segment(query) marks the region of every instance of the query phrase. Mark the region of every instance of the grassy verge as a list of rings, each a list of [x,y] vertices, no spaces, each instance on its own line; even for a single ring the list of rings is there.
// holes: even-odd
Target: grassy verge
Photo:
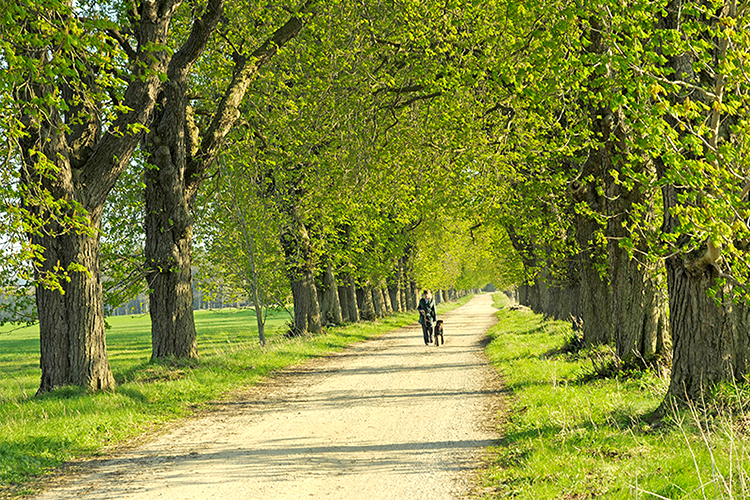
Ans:
[[[108,318],[111,327],[107,334],[109,359],[118,385],[113,392],[92,393],[73,387],[62,388],[40,397],[34,395],[40,381],[38,328],[5,329],[0,332],[0,496],[30,492],[34,487],[34,479],[42,478],[64,462],[78,457],[96,455],[156,428],[168,421],[187,416],[232,392],[257,383],[280,369],[345,347],[349,345],[415,322],[415,312],[402,313],[373,322],[366,322],[328,329],[325,334],[288,340],[283,334],[288,316],[282,312],[268,320],[266,347],[258,346],[254,312],[247,310],[223,310],[219,311],[196,311],[200,359],[191,361],[171,360],[150,363],[150,323],[147,315]],[[457,302],[441,304],[437,311],[445,312],[468,301],[468,296]]]
[[[750,498],[750,452],[746,419],[733,415],[729,408],[736,408],[737,388],[731,389],[723,401],[735,399],[734,406],[720,406],[721,397],[707,410],[684,409],[671,411],[658,425],[649,423],[649,417],[662,401],[669,379],[664,375],[644,372],[637,377],[591,380],[595,353],[567,354],[560,351],[572,333],[567,323],[545,320],[535,313],[503,309],[498,312],[499,322],[491,332],[492,340],[487,349],[488,355],[504,378],[511,394],[500,428],[503,435],[500,445],[491,449],[491,461],[483,477],[483,498],[546,499],[741,499]],[[499,293],[496,298],[498,308],[506,306]]]

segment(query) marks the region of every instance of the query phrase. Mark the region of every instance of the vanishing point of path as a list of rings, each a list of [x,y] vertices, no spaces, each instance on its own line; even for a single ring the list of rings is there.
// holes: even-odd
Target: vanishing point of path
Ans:
[[[292,368],[211,413],[193,419],[111,459],[81,464],[81,474],[66,476],[56,486],[36,497],[40,500],[65,499],[232,499],[351,499],[428,500],[460,498],[469,488],[470,471],[477,466],[484,449],[498,438],[491,423],[500,398],[497,377],[484,356],[482,339],[495,320],[491,294],[476,295],[469,303],[444,315],[446,344],[442,347],[424,346],[419,324],[395,330],[376,340],[362,342],[338,354]]]

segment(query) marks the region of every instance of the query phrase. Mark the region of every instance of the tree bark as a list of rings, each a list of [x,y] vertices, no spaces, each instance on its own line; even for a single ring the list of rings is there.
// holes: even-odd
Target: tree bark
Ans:
[[[621,248],[616,240],[609,240],[610,277],[612,294],[612,319],[617,356],[626,364],[641,366],[645,363],[661,359],[669,359],[671,355],[671,340],[666,309],[667,299],[659,270],[630,258],[626,250]],[[613,236],[617,235],[616,231],[610,229],[609,234]]]
[[[382,292],[382,288],[377,283],[371,286],[371,290],[373,303],[376,318],[381,318],[386,316],[385,303]]]
[[[300,335],[308,332],[316,334],[321,332],[321,318],[317,290],[315,285],[314,278],[316,268],[313,247],[306,226],[301,220],[298,208],[295,204],[296,200],[288,198],[287,203],[283,208],[288,218],[286,225],[282,228],[281,243],[285,256],[287,272],[292,288],[294,304],[294,315],[295,323],[292,333],[296,335]]]
[[[88,270],[69,273],[70,281],[64,285],[65,294],[42,287],[37,288],[36,299],[39,317],[42,378],[38,393],[43,393],[64,385],[75,385],[93,390],[110,389],[116,385],[107,357],[103,305],[103,297],[99,269],[99,248],[98,233],[95,237],[71,234],[66,234],[55,237],[33,238],[35,242],[45,246],[45,257],[59,259],[42,264],[47,268],[56,264],[74,263],[83,266]],[[92,227],[97,227],[96,221],[92,221]]]
[[[349,278],[345,293],[347,297],[347,301],[349,308],[349,317],[351,322],[356,322],[360,321],[360,317],[359,310],[357,302],[357,290],[354,278]]]
[[[393,275],[388,278],[386,282],[392,310],[397,313],[402,311],[401,292],[401,284],[402,280],[401,271],[401,266],[399,261]]]
[[[657,360],[669,359],[670,340],[666,309],[667,299],[662,282],[661,270],[656,265],[634,260],[620,244],[631,236],[629,228],[632,214],[639,210],[639,225],[656,229],[655,202],[657,192],[646,183],[637,182],[630,188],[615,179],[611,172],[618,172],[621,179],[627,178],[628,173],[624,172],[623,163],[625,158],[645,155],[636,155],[630,148],[622,111],[606,108],[593,111],[591,117],[593,131],[600,140],[598,151],[592,156],[601,164],[600,173],[604,182],[607,195],[605,201],[607,220],[606,229],[609,279],[611,295],[612,332],[618,356],[626,365],[642,367]],[[637,163],[630,162],[629,167],[644,176],[652,177],[655,173],[651,162],[642,161]],[[647,254],[646,243],[638,240],[635,251],[642,256]],[[600,54],[606,51],[602,43],[594,43]],[[590,202],[598,211],[601,206],[601,202],[597,199]]]
[[[608,266],[607,256],[604,246],[598,242],[598,237],[604,229],[599,223],[586,214],[577,212],[574,218],[575,238],[580,250],[578,257],[578,267],[580,271],[581,303],[581,315],[583,323],[583,337],[586,345],[598,345],[611,343],[613,335],[610,288],[607,279],[601,275],[601,269]],[[599,193],[597,184],[608,174],[599,151],[591,151],[585,164],[581,168],[580,177],[584,179],[590,178],[595,179],[581,184],[575,183],[571,186],[573,198],[576,202],[585,203],[592,212],[602,214],[606,213],[606,201],[604,196]]]
[[[747,327],[748,307],[744,304],[733,304],[731,285],[720,283],[717,279],[725,264],[720,252],[707,237],[697,241],[695,235],[683,233],[677,235],[674,252],[666,261],[673,354],[670,384],[665,401],[670,399],[702,401],[712,387],[721,382],[743,381],[747,373]],[[703,84],[707,73],[697,73],[698,63],[711,65],[711,61],[696,61],[696,53],[691,51],[669,56],[667,65],[671,71],[670,77],[677,81],[688,82],[693,86],[680,84],[681,91],[670,96],[674,102],[681,103],[689,98],[703,103],[709,112],[712,133],[709,139],[712,148],[717,149],[722,121],[720,104],[725,82],[721,68],[715,67],[710,86],[715,100],[708,99],[695,89]],[[686,188],[671,184],[662,189],[664,212],[662,231],[668,234],[677,232],[680,227],[679,213],[680,199]],[[680,32],[685,21],[685,2],[673,0],[666,5],[666,15],[659,19],[660,29]],[[657,157],[655,161],[658,175],[665,179],[670,172],[663,157]],[[685,126],[677,123],[672,116],[664,116],[665,120],[680,134],[684,134]],[[721,47],[715,46],[715,57],[721,59]],[[724,17],[728,12],[717,12],[717,19]],[[711,288],[716,293],[714,298],[709,297]],[[705,117],[699,117],[701,125]],[[729,11],[730,16],[737,13]]]
[[[388,288],[381,282],[380,290],[383,298],[385,315],[392,315],[394,311],[390,297]]]
[[[298,273],[296,279],[291,280],[291,285],[294,303],[294,335],[301,335],[307,333],[316,334],[322,332],[321,319],[313,271],[307,270],[303,270]]]
[[[686,254],[676,254],[666,260],[670,315],[669,320],[673,344],[671,377],[667,397],[683,401],[700,401],[712,387],[721,382],[741,381],[745,379],[747,366],[747,334],[745,329],[748,310],[745,304],[732,304],[731,286],[717,284],[721,265],[709,243],[705,242],[696,249]],[[663,189],[665,201],[665,231],[673,231],[679,222],[670,212],[678,203],[677,195],[678,189],[673,186],[668,186]],[[678,239],[678,246],[687,247],[691,237],[684,235]],[[716,291],[714,299],[709,292],[712,288]]]
[[[373,299],[372,286],[368,283],[356,289],[357,301],[360,313],[360,317],[362,320],[369,321],[376,319],[376,313]]]
[[[349,302],[348,285],[342,284],[338,286],[338,294],[340,302],[342,317],[343,322],[353,322],[349,315],[349,309],[350,311]]]
[[[709,389],[719,382],[744,379],[744,374],[735,368],[742,368],[744,363],[735,366],[736,351],[738,336],[747,335],[737,330],[738,312],[733,310],[728,287],[721,287],[716,297],[718,304],[707,293],[710,287],[716,286],[717,268],[712,265],[689,268],[681,257],[673,257],[666,260],[670,301],[670,322],[674,341],[671,377],[668,394],[680,400],[700,400]]]
[[[417,283],[413,280],[408,280],[408,288],[409,292],[407,295],[407,310],[416,310],[418,303],[418,298],[420,294],[418,288]]]
[[[342,311],[339,296],[338,289],[332,267],[328,265],[323,275],[323,284],[321,292],[322,297],[321,302],[321,313],[324,323],[339,325],[343,323]]]

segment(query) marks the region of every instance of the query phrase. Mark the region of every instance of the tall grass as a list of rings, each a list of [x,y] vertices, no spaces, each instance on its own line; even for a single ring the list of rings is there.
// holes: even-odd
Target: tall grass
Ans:
[[[34,486],[31,479],[43,477],[62,463],[77,457],[100,454],[171,420],[188,415],[233,392],[256,383],[278,370],[415,322],[417,316],[412,312],[403,313],[372,322],[365,322],[329,329],[321,335],[290,339],[283,336],[289,316],[282,312],[269,318],[267,326],[267,342],[265,347],[259,346],[253,310],[195,311],[200,359],[150,361],[150,323],[147,315],[111,317],[107,334],[108,354],[117,385],[112,392],[91,393],[76,387],[64,387],[42,396],[34,396],[40,380],[38,329],[33,327],[18,329],[4,328],[0,333],[0,496],[23,493]],[[468,296],[458,302],[441,304],[438,310],[444,312],[468,301]]]
[[[573,335],[567,323],[547,320],[536,314],[503,308],[498,314],[500,321],[492,331],[487,353],[504,378],[511,394],[500,424],[503,440],[490,450],[490,463],[482,478],[483,498],[548,499],[750,499],[748,425],[739,401],[743,400],[743,388],[724,388],[728,396],[714,399],[700,408],[671,408],[665,417],[656,422],[652,414],[662,403],[668,381],[668,374],[647,372],[606,379],[591,377],[594,367],[587,352],[578,355],[565,353],[564,344]],[[497,294],[500,308],[505,305]]]

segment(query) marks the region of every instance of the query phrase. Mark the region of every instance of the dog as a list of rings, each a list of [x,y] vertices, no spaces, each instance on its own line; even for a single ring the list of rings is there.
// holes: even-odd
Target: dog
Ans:
[[[444,345],[443,322],[443,320],[437,320],[437,321],[434,327],[433,335],[435,346]]]

